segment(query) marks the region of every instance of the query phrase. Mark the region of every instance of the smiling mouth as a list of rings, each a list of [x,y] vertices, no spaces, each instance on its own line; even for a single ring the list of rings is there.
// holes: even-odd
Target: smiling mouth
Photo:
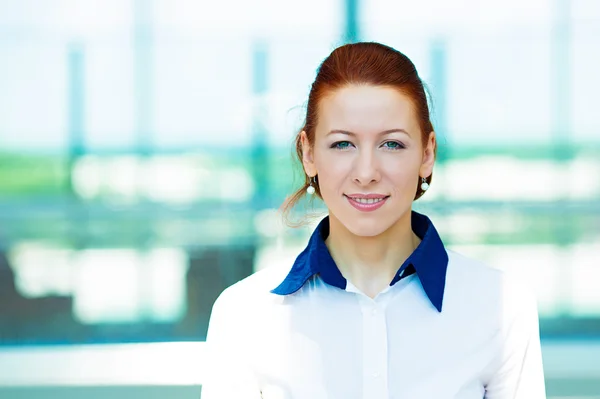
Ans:
[[[373,204],[378,203],[384,200],[389,197],[371,198],[363,198],[349,197],[349,196],[347,197],[361,204]]]
[[[345,195],[347,198],[358,203],[367,205],[370,204],[375,204],[385,200],[390,196],[368,194],[370,195]]]
[[[390,196],[385,196],[377,194],[368,194],[366,195],[362,194],[358,195],[356,194],[354,195],[344,195],[351,205],[356,209],[362,212],[371,212],[376,210],[382,207]]]

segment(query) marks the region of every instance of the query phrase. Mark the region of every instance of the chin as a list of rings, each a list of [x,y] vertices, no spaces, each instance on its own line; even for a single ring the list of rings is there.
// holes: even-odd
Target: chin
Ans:
[[[344,220],[339,220],[346,228],[350,232],[354,235],[362,237],[375,237],[386,231],[394,224],[389,222],[390,219],[382,218],[364,218],[357,219],[350,216]]]

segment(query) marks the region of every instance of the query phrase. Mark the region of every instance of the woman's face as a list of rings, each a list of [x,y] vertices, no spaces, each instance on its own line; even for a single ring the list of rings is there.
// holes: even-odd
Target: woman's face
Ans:
[[[350,85],[335,91],[320,101],[314,142],[311,147],[306,135],[302,131],[303,162],[306,173],[310,176],[317,176],[320,192],[332,218],[336,218],[351,232],[360,236],[375,236],[386,231],[409,212],[421,177],[428,177],[432,171],[434,160],[435,134],[430,131],[426,147],[422,143],[422,134],[410,99],[395,89],[381,86],[360,85]]]

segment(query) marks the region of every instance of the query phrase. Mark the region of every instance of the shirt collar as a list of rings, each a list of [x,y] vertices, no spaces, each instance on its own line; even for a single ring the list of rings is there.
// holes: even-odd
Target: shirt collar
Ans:
[[[411,218],[412,229],[422,241],[414,251],[399,268],[390,285],[394,285],[404,277],[404,271],[410,266],[414,267],[426,294],[433,305],[441,313],[445,285],[448,256],[442,241],[431,221],[427,216],[412,211]],[[281,295],[289,295],[299,290],[312,276],[319,274],[325,283],[346,290],[346,280],[342,275],[330,254],[324,240],[329,236],[329,219],[327,215],[319,224],[311,236],[306,248],[298,255],[290,271],[280,285],[270,292]]]

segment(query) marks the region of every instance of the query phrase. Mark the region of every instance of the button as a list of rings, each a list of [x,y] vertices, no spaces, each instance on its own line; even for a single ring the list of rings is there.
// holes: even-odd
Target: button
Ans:
[[[372,376],[375,378],[379,378],[380,377],[380,373],[376,372],[373,372]]]
[[[372,316],[376,316],[378,313],[378,312],[377,308],[373,308],[371,311]]]

